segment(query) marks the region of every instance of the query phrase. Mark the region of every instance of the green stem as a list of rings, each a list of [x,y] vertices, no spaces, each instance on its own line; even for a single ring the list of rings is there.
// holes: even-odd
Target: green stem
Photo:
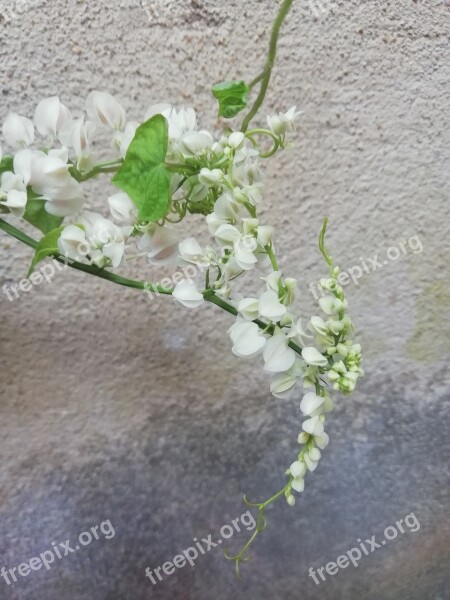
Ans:
[[[54,254],[54,258],[59,262],[67,265],[74,269],[87,273],[119,285],[126,287],[148,291],[164,295],[172,295],[174,289],[170,288],[165,288],[159,285],[125,278],[93,265],[88,265],[69,259],[58,254]],[[26,234],[9,223],[0,218],[0,229],[35,250],[39,243]],[[238,312],[235,307],[215,295],[213,291],[208,290],[204,295],[205,300],[221,308],[225,311],[234,316],[238,316]],[[255,322],[260,329],[272,335],[274,328],[263,321],[256,319]],[[296,353],[301,354],[302,350],[298,345],[291,341],[289,345]]]
[[[117,160],[110,161],[96,165],[91,170],[84,173],[80,172],[75,166],[70,167],[70,171],[71,175],[79,182],[84,182],[100,174],[105,173],[114,173],[118,171],[121,166],[123,161],[119,159],[115,159]]]
[[[271,132],[271,131],[263,129],[259,129],[255,128],[247,132],[246,136],[251,142],[256,149],[258,146],[256,141],[254,138],[255,135],[266,135],[272,138],[274,143],[272,149],[265,153],[260,152],[259,157],[263,159],[269,158],[275,154],[279,149],[281,144],[280,139]]]
[[[59,253],[52,256],[61,264],[66,264],[72,268],[98,277],[119,285],[131,288],[144,290],[166,295],[172,295],[173,289],[163,287],[158,285],[145,282],[128,279],[105,270],[93,265],[89,265],[77,262],[62,256]],[[11,236],[32,248],[36,249],[38,242],[33,239],[26,234],[0,218],[0,228]]]
[[[7,222],[0,218],[0,228],[13,237],[18,240],[32,248],[35,249],[37,245],[37,242],[26,234]]]
[[[193,166],[189,165],[185,163],[165,163],[165,168],[171,172],[178,173],[182,174],[181,173],[186,170],[188,176],[189,175],[194,175],[198,173],[198,169],[197,169]]]
[[[275,272],[279,272],[279,269],[276,257],[270,245],[268,245],[264,247],[269,257],[272,267]]]
[[[261,79],[261,86],[260,91],[252,107],[242,123],[241,131],[245,133],[248,128],[250,123],[261,107],[264,101],[269,85],[274,64],[276,58],[277,46],[280,30],[283,23],[293,3],[293,0],[284,0],[273,26],[270,40],[268,57],[266,63]]]
[[[264,75],[264,72],[263,72],[257,76],[248,86],[250,90],[261,81]]]
[[[277,136],[272,132],[269,130],[261,128],[254,128],[246,132],[246,137],[248,137],[256,135],[265,135],[271,137],[276,143],[278,140]]]

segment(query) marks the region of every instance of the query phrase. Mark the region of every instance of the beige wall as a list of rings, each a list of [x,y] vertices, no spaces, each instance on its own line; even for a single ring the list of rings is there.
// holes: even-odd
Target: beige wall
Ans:
[[[424,251],[405,254],[347,288],[353,315],[364,343],[367,376],[353,397],[339,399],[331,424],[332,445],[296,508],[276,508],[240,587],[219,550],[152,589],[142,570],[169,560],[195,536],[205,536],[242,513],[241,493],[263,498],[282,487],[284,470],[295,452],[299,418],[296,406],[272,399],[262,369],[234,358],[226,332],[231,318],[212,307],[190,313],[166,299],[151,302],[143,295],[69,271],[11,303],[1,294],[1,464],[2,560],[8,568],[108,517],[116,525],[117,537],[65,559],[48,572],[36,572],[10,588],[0,579],[0,598],[52,600],[57,599],[224,598],[325,598],[442,599],[448,596],[448,427],[449,285],[449,91],[450,67],[448,3],[440,1],[345,1],[315,19],[307,2],[296,2],[280,43],[278,63],[263,115],[296,104],[303,112],[293,149],[267,163],[267,191],[262,214],[276,227],[280,260],[284,272],[299,279],[302,292],[299,308],[307,317],[316,309],[307,285],[325,272],[315,243],[324,214],[330,217],[329,248],[343,268],[360,265],[360,258],[386,257],[387,249],[419,235]],[[151,22],[137,0],[103,1],[50,0],[0,23],[0,118],[11,109],[31,116],[38,99],[57,93],[70,107],[79,108],[91,88],[105,89],[120,97],[130,114],[142,119],[148,104],[165,100],[193,104],[204,127],[216,127],[216,107],[209,94],[211,84],[226,78],[254,77],[263,63],[274,2],[153,2]],[[307,573],[308,568],[330,562],[359,537],[368,536],[414,510],[422,524],[420,532],[403,536],[394,545],[316,589]],[[27,249],[1,233],[0,283],[14,283],[24,276],[31,256]],[[91,206],[100,207],[111,188],[92,184]],[[132,274],[148,279],[162,275],[144,264]],[[201,231],[198,218],[185,227]]]

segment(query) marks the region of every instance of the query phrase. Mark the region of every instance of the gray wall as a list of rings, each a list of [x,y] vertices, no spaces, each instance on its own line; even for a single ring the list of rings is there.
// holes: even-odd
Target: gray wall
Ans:
[[[449,220],[449,5],[439,0],[342,2],[322,14],[314,0],[315,18],[307,2],[297,2],[280,43],[279,60],[263,115],[296,104],[303,112],[293,149],[267,163],[267,188],[263,216],[277,227],[281,265],[286,273],[299,278],[302,293],[298,309],[307,317],[317,309],[307,286],[324,273],[315,242],[324,214],[330,215],[329,246],[343,268],[360,265],[360,257],[386,259],[387,250],[418,234],[424,251],[409,251],[346,288],[364,348],[366,375],[353,397],[339,397],[329,427],[332,442],[294,510],[282,503],[268,511],[269,523],[239,584],[220,547],[153,587],[143,569],[160,565],[200,538],[243,514],[242,492],[256,499],[268,497],[284,484],[283,471],[294,455],[299,424],[298,405],[272,399],[263,371],[233,357],[226,331],[232,320],[213,306],[189,313],[168,299],[150,302],[144,295],[69,271],[11,303],[1,294],[1,565],[10,568],[109,518],[117,531],[113,540],[101,540],[9,586],[0,578],[0,597],[9,600],[251,599],[442,600],[450,598],[448,360],[450,347]],[[151,22],[137,0],[105,1],[49,0],[27,10],[20,4],[15,18],[0,23],[1,119],[11,109],[31,116],[38,99],[57,93],[71,107],[80,108],[90,88],[106,89],[120,97],[130,114],[142,119],[148,104],[163,100],[194,104],[204,127],[217,127],[215,106],[209,95],[210,84],[228,78],[255,76],[264,60],[268,30],[275,8],[269,0],[155,2]],[[309,566],[320,567],[367,538],[414,511],[421,530],[405,534],[317,587],[308,575]],[[23,278],[31,256],[27,249],[1,233],[1,285]],[[93,184],[91,205],[98,207],[111,188]],[[143,264],[133,275],[157,279],[162,273]],[[245,539],[235,534],[229,545],[234,549]],[[191,231],[201,226],[195,219],[188,224]]]

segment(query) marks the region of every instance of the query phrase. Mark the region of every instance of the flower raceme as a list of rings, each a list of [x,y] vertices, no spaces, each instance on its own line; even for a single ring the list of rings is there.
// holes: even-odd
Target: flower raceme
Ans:
[[[205,281],[179,280],[173,291],[174,300],[186,308],[197,309],[204,303],[206,295],[212,294],[231,303],[238,316],[229,331],[233,354],[244,359],[262,358],[265,372],[271,377],[270,389],[274,396],[286,399],[294,396],[301,385],[308,390],[301,404],[301,411],[307,418],[299,438],[303,446],[296,464],[316,467],[327,438],[324,430],[325,414],[331,406],[324,384],[326,380],[337,391],[352,392],[361,373],[361,347],[351,341],[353,326],[347,314],[348,306],[337,280],[340,270],[332,265],[324,247],[320,248],[330,266],[330,277],[322,282],[329,295],[319,300],[322,315],[312,315],[305,328],[292,310],[297,290],[296,279],[283,275],[277,263],[273,228],[257,218],[264,188],[260,169],[261,157],[265,155],[253,132],[231,131],[215,140],[212,134],[198,127],[196,112],[191,108],[177,109],[169,104],[155,104],[148,109],[144,126],[162,117],[168,143],[163,167],[170,170],[171,199],[164,218],[151,223],[142,219],[139,204],[123,190],[111,195],[107,203],[109,217],[84,209],[84,181],[103,172],[117,172],[135,151],[142,125],[135,121],[128,121],[126,111],[113,96],[105,92],[92,91],[87,98],[85,114],[74,116],[58,97],[45,98],[36,107],[34,121],[13,113],[8,115],[3,125],[4,141],[17,152],[2,170],[0,196],[1,209],[17,217],[25,216],[30,193],[44,211],[63,220],[56,245],[59,252],[81,262],[89,262],[103,269],[118,269],[130,254],[146,257],[151,265],[196,265]],[[275,150],[286,146],[286,136],[294,130],[298,112],[294,108],[267,118],[268,130],[257,130],[258,135],[275,141]],[[214,243],[204,247],[194,236],[181,240],[173,224],[189,213],[202,215]],[[258,293],[244,298],[233,292],[233,280],[256,270],[263,283]],[[108,161],[96,166],[93,141],[98,128],[112,131],[112,147]],[[285,494],[290,505],[294,503],[290,493],[304,488],[297,467]],[[32,147],[36,133],[46,142],[57,146],[47,151]]]
[[[295,494],[304,492],[307,473],[315,470],[330,439],[325,431],[326,417],[333,407],[327,387],[346,393],[352,392],[362,372],[361,346],[353,341],[353,326],[342,287],[338,284],[339,268],[334,265],[324,245],[325,222],[319,246],[331,272],[321,285],[329,293],[319,302],[321,314],[304,321],[294,313],[297,279],[285,276],[277,262],[275,229],[258,216],[264,193],[261,163],[286,146],[298,113],[295,108],[267,118],[269,129],[228,131],[217,139],[208,131],[198,128],[196,112],[191,108],[178,109],[165,103],[150,106],[143,123],[129,119],[121,104],[109,93],[94,91],[89,94],[84,113],[75,115],[56,97],[43,99],[36,108],[33,121],[11,112],[3,122],[3,138],[14,154],[3,155],[0,147],[0,211],[15,218],[23,218],[43,232],[32,267],[41,259],[58,253],[103,271],[118,269],[128,260],[144,258],[152,265],[197,265],[199,278],[178,280],[171,293],[175,302],[187,309],[197,309],[208,300],[237,316],[229,331],[233,355],[245,360],[262,360],[264,371],[270,379],[270,392],[279,399],[290,400],[305,391],[298,410],[304,419],[297,439],[300,447],[295,460],[286,471],[288,480],[281,493],[291,507],[295,504]],[[119,191],[107,198],[105,215],[85,209],[85,181],[110,172]],[[193,214],[203,223],[212,240],[206,246],[192,235],[182,240],[175,224]],[[100,129],[112,132],[108,160],[98,163],[96,135]],[[234,281],[240,277],[248,277],[255,272],[250,295],[243,296],[235,290]],[[38,135],[44,148],[32,147]],[[266,503],[258,505],[263,514]]]

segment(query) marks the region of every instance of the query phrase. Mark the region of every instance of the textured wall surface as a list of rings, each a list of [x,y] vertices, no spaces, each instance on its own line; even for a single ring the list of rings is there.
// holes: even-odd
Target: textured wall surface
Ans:
[[[284,272],[300,279],[302,314],[313,314],[316,303],[307,286],[325,273],[315,242],[324,214],[330,217],[329,245],[345,269],[377,254],[383,265],[346,289],[365,350],[365,376],[353,397],[339,397],[329,427],[332,442],[294,510],[282,503],[268,511],[269,524],[239,582],[219,547],[155,586],[143,575],[146,566],[157,567],[191,544],[193,537],[205,537],[244,512],[241,495],[265,499],[284,485],[283,471],[295,452],[299,422],[298,405],[272,399],[261,367],[234,358],[226,331],[232,320],[213,306],[192,313],[163,299],[150,302],[145,295],[69,271],[11,303],[0,294],[1,352],[0,566],[11,568],[109,518],[115,527],[115,538],[99,541],[9,586],[0,578],[0,598],[7,600],[276,599],[301,600],[448,600],[450,596],[450,427],[449,423],[450,285],[449,123],[450,93],[449,4],[439,0],[346,0],[321,14],[318,0],[297,2],[283,33],[272,86],[262,115],[296,104],[303,112],[294,148],[267,164],[264,218],[276,225],[280,260]],[[12,110],[31,116],[38,99],[57,93],[68,106],[79,109],[92,87],[116,94],[130,114],[142,119],[148,105],[163,100],[194,105],[204,126],[217,127],[209,85],[226,78],[250,78],[259,72],[265,56],[268,30],[276,8],[270,0],[150,2],[150,20],[138,0],[46,0],[37,5],[4,0],[17,14],[0,22],[0,119]],[[406,533],[317,587],[308,575],[309,566],[319,567],[413,511],[420,522],[420,531]],[[31,251],[0,233],[0,285],[18,282],[26,273]],[[386,260],[387,249],[418,235],[423,251],[408,249],[398,260]],[[99,207],[110,189],[93,183],[91,206]],[[141,278],[161,276],[142,265]],[[233,550],[245,539],[237,534],[229,542]]]

